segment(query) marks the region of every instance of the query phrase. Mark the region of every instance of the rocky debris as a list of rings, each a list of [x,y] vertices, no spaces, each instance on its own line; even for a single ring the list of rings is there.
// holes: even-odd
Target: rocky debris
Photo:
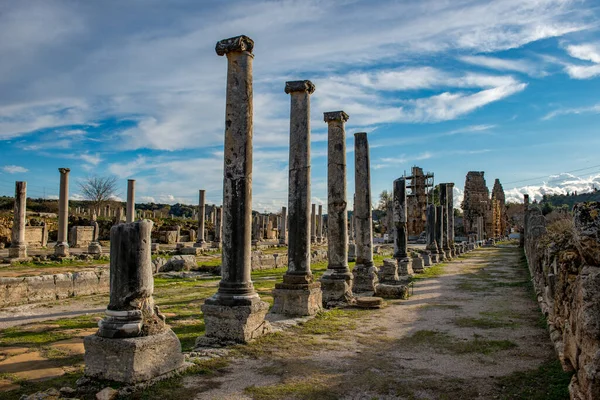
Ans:
[[[176,255],[167,261],[159,270],[159,272],[180,271],[190,271],[190,269],[197,267],[196,257],[192,255]]]
[[[106,387],[95,395],[96,400],[115,400],[117,397],[119,393],[118,391],[110,387]]]
[[[153,272],[156,273],[161,272],[168,261],[166,258],[160,257],[158,257],[153,260],[152,259],[153,268]]]
[[[62,399],[61,394],[57,389],[52,388],[42,392],[37,392],[33,394],[21,397],[21,400],[57,400]]]

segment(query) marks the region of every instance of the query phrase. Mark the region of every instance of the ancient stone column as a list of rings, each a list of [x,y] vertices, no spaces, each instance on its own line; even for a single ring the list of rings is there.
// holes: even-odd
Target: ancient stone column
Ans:
[[[85,374],[90,377],[130,383],[145,381],[182,367],[184,362],[179,339],[165,323],[165,318],[154,304],[153,295],[154,284],[151,257],[151,239],[152,221],[144,220],[138,222],[116,225],[111,228],[110,281],[110,298],[105,317],[99,324],[98,333],[84,338],[85,356]]]
[[[444,206],[440,205],[436,207],[436,217],[435,234],[435,238],[437,247],[437,251],[438,259],[440,262],[446,259],[443,248],[443,239],[444,223],[443,216],[444,210]]]
[[[311,236],[311,243],[316,243],[316,225],[317,221],[316,208],[316,204],[312,203],[311,214],[311,222],[310,226]]]
[[[66,168],[59,168],[60,176],[60,182],[58,208],[58,232],[57,241],[54,250],[54,254],[59,257],[65,257],[69,255],[68,232],[68,218],[69,210],[68,212],[69,194],[69,175],[70,169]]]
[[[318,214],[317,235],[317,241],[318,243],[322,243],[324,239],[323,236],[323,215],[322,211],[323,207],[324,206],[320,205],[318,207]]]
[[[281,216],[281,224],[279,234],[279,244],[284,245],[287,243],[286,237],[287,227],[287,209],[286,207],[282,207]]]
[[[355,193],[354,211],[353,215],[355,220],[356,238],[355,242],[356,250],[356,264],[353,270],[354,283],[353,288],[353,292],[375,292],[375,288],[378,282],[377,271],[374,265],[373,260],[372,221],[372,204],[370,180],[370,155],[367,134],[366,132],[355,133]]]
[[[412,261],[408,254],[407,204],[406,191],[406,179],[403,177],[395,180],[393,184],[393,209],[394,231],[394,257],[397,261],[398,265],[398,274],[401,276],[412,275]]]
[[[222,207],[217,207],[216,210],[216,216],[215,237],[215,241],[217,245],[216,247],[220,247],[221,246],[222,238],[222,224],[223,216]]]
[[[135,219],[135,180],[131,179],[128,179],[127,193],[126,216],[126,222],[129,223],[133,222]]]
[[[27,247],[25,239],[26,211],[26,201],[27,195],[26,193],[27,183],[23,181],[17,181],[15,184],[15,194],[14,209],[13,224],[11,234],[11,245],[9,249],[9,258],[14,259],[23,260],[27,260]]]
[[[101,245],[99,241],[99,225],[96,221],[92,221],[91,225],[93,228],[92,240],[88,245],[88,252],[89,254],[98,255],[102,254],[102,249]]]
[[[197,213],[198,219],[198,225],[197,238],[194,247],[203,247],[205,240],[205,190],[199,190],[199,198],[198,215]]]
[[[436,207],[433,203],[427,206],[426,222],[427,226],[426,233],[427,241],[426,250],[430,252],[431,263],[437,263],[438,259],[437,255],[438,251],[436,239],[436,228],[437,218]]]
[[[444,225],[443,226],[443,238],[442,247],[445,255],[445,259],[451,260],[452,256],[449,241],[449,226],[448,189],[446,183],[439,183],[439,198],[440,202],[443,206],[443,213],[442,217]]]
[[[352,289],[352,281],[353,277],[348,266],[348,224],[346,192],[346,157],[345,124],[349,117],[345,112],[341,111],[324,113],[324,119],[328,126],[328,267],[321,279],[323,294],[323,304],[327,306],[351,302],[353,301]]]
[[[252,97],[252,81],[253,41],[244,35],[219,41],[216,46],[216,51],[219,56],[226,55],[228,63],[227,76],[224,157],[222,253],[222,276],[217,293],[206,301],[202,307],[206,330],[205,337],[200,339],[198,344],[210,344],[215,341],[226,341],[247,342],[270,331],[270,325],[264,319],[269,307],[268,303],[261,301],[254,288],[251,278],[252,169],[253,106]]]
[[[274,300],[272,312],[289,315],[312,315],[322,309],[321,283],[314,281],[310,268],[311,260],[310,244],[312,239],[308,232],[312,231],[310,202],[311,198],[310,171],[310,96],[316,89],[311,81],[287,81],[284,91],[291,96],[290,121],[289,177],[288,196],[288,268],[283,277],[283,283],[277,285],[273,292]]]
[[[447,192],[448,214],[448,241],[452,256],[454,257],[456,254],[455,250],[454,231],[454,202],[453,193],[454,183],[447,183],[446,186]]]

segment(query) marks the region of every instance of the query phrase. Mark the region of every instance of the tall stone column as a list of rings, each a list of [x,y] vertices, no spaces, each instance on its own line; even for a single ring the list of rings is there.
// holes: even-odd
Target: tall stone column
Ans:
[[[316,243],[316,229],[317,221],[316,208],[316,204],[312,203],[311,214],[311,222],[310,226],[311,236],[311,243]]]
[[[135,180],[131,179],[128,179],[127,193],[126,216],[126,222],[129,223],[133,222],[135,219]]]
[[[253,106],[252,77],[253,48],[254,42],[246,36],[239,36],[219,41],[216,46],[216,51],[219,56],[226,55],[228,63],[227,76],[224,157],[222,252],[222,276],[217,293],[205,301],[202,310],[204,314],[206,331],[204,338],[199,338],[198,345],[224,341],[247,342],[270,331],[270,325],[264,319],[269,307],[268,303],[261,301],[254,288],[251,278],[252,169]]]
[[[375,292],[375,288],[378,282],[377,271],[374,265],[373,258],[372,221],[372,204],[370,180],[370,155],[367,134],[366,132],[355,133],[355,191],[354,214],[356,234],[355,247],[356,245],[356,264],[353,270],[354,281],[353,292]]]
[[[26,211],[26,201],[27,195],[26,191],[27,187],[27,183],[23,181],[17,181],[15,184],[15,196],[14,207],[13,224],[11,234],[11,245],[9,249],[9,258],[19,260],[27,260],[27,247],[25,239]]]
[[[437,255],[438,251],[436,239],[436,227],[437,219],[436,206],[433,204],[429,204],[427,207],[426,222],[427,226],[426,233],[427,241],[426,250],[430,252],[431,262],[433,263],[437,263],[438,259]]]
[[[348,224],[346,190],[347,185],[346,178],[346,152],[345,123],[349,117],[344,111],[336,111],[324,113],[324,119],[328,126],[328,267],[321,279],[323,294],[323,304],[327,306],[334,306],[339,303],[348,303],[353,301],[352,288],[353,277],[348,266]]]
[[[282,207],[281,216],[281,225],[279,233],[279,244],[284,245],[287,243],[287,209],[286,207]]]
[[[154,284],[151,257],[151,239],[152,221],[145,220],[137,222],[116,225],[111,228],[110,277],[110,298],[105,317],[99,324],[99,328],[96,334],[84,338],[85,356],[85,375],[95,378],[131,383],[145,381],[183,367],[184,360],[179,339],[165,323],[165,318],[154,304],[153,295]]]
[[[443,248],[443,241],[444,221],[443,217],[444,211],[444,205],[436,206],[436,219],[435,234],[437,249],[438,259],[440,262],[446,259],[445,254]]]
[[[452,256],[456,256],[455,243],[454,236],[455,238],[454,229],[454,200],[453,195],[454,183],[446,183],[447,192],[448,214],[448,241]]]
[[[442,247],[445,255],[445,259],[449,260],[453,257],[450,250],[449,239],[449,220],[448,197],[448,191],[446,183],[439,183],[439,198],[440,202],[443,206],[443,213],[442,218],[444,222]]]
[[[217,207],[216,210],[216,216],[215,235],[215,239],[216,247],[220,248],[221,247],[222,239],[222,232],[223,212],[222,207]]]
[[[324,206],[320,205],[318,207],[318,214],[317,235],[317,242],[321,244],[324,240],[323,233],[323,215],[322,211],[323,207]]]
[[[203,247],[205,243],[205,190],[199,190],[199,205],[197,217],[198,217],[198,225],[197,238],[194,247]]]
[[[59,257],[65,257],[69,255],[68,233],[69,195],[69,178],[70,168],[59,168],[60,176],[60,180],[58,212],[58,231],[57,242],[54,249],[54,254]]]
[[[406,179],[403,177],[395,180],[393,184],[393,209],[394,231],[394,257],[397,261],[398,265],[398,274],[402,276],[413,275],[412,262],[408,254],[407,204],[406,189]]]
[[[316,88],[309,80],[304,81],[286,81],[285,92],[291,96],[290,121],[289,177],[288,198],[289,221],[288,234],[288,268],[283,277],[283,283],[277,284],[273,294],[274,298],[273,313],[299,316],[304,315],[312,315],[322,309],[322,299],[321,286],[320,282],[315,282],[310,268],[311,260],[310,238],[311,226],[311,214],[310,203],[311,197],[310,172],[310,96]]]

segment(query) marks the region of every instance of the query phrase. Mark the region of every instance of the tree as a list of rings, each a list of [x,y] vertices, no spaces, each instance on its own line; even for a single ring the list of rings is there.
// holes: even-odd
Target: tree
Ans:
[[[393,201],[392,194],[387,191],[388,190],[384,190],[380,193],[379,197],[379,201],[377,209],[384,211],[388,210],[389,206],[392,202]]]
[[[91,203],[93,209],[98,215],[101,208],[111,201],[114,197],[118,196],[117,191],[117,178],[113,176],[105,177],[92,176],[87,178],[83,181],[78,183],[83,197]]]

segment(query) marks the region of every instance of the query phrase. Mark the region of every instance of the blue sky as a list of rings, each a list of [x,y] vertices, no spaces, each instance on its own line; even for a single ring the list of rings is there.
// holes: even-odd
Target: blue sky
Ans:
[[[348,196],[351,200],[354,187],[353,133],[363,131],[370,132],[373,198],[415,164],[435,173],[436,182],[456,182],[458,197],[468,170],[485,171],[489,188],[498,177],[512,200],[526,192],[535,195],[600,187],[599,125],[600,121],[600,4],[596,1],[539,0],[461,1],[171,1],[145,0],[92,2],[50,1],[0,2],[0,194],[13,195],[15,180],[27,180],[31,197],[54,196],[58,193],[59,167],[71,167],[71,197],[78,198],[77,182],[92,174],[118,176],[123,198],[127,179],[137,179],[137,201],[196,203],[198,189],[206,189],[208,202],[221,203],[226,60],[216,55],[213,47],[218,40],[245,33],[254,40],[254,140],[253,207],[257,210],[274,210],[287,203],[287,170],[289,131],[289,96],[283,92],[286,80],[310,79],[317,86],[312,98],[312,191],[314,202],[326,204],[326,128],[322,112],[340,110],[347,112]]]

